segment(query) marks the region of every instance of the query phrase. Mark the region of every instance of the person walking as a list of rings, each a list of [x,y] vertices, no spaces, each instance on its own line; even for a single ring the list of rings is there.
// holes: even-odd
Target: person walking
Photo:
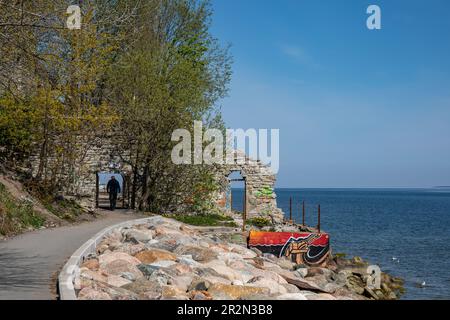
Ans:
[[[109,195],[110,207],[111,211],[114,211],[116,207],[116,204],[118,195],[121,191],[120,183],[115,179],[115,176],[111,176],[111,178],[108,183],[107,186],[107,191]]]

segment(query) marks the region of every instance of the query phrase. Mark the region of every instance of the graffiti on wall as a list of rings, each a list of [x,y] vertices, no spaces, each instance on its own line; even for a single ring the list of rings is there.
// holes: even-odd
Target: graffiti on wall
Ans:
[[[253,247],[258,249],[264,253],[269,253],[279,257],[287,257],[297,264],[304,264],[312,266],[317,266],[325,263],[330,253],[329,235],[325,233],[301,233],[279,232],[269,232],[251,231],[248,240],[248,245],[251,249]]]

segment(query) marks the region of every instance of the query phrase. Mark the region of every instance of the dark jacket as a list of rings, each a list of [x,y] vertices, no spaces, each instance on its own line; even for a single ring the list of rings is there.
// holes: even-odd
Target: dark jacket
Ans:
[[[116,180],[110,180],[107,185],[107,192],[111,194],[117,194],[121,192],[120,183]]]

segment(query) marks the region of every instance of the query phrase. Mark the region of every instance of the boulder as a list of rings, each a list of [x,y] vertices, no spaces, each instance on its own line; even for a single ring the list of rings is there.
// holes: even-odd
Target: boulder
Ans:
[[[99,260],[97,259],[90,259],[83,262],[83,264],[81,266],[93,271],[97,271],[99,268]]]
[[[130,291],[137,294],[142,299],[151,300],[160,299],[162,292],[162,287],[160,284],[153,281],[150,281],[144,278],[139,278],[134,282],[123,286],[122,288]]]
[[[207,291],[211,284],[209,281],[201,278],[200,278],[197,277],[192,280],[190,285],[189,286],[187,291]]]
[[[150,265],[155,267],[162,268],[170,268],[172,266],[176,265],[176,262],[169,260],[160,260],[151,264]]]
[[[241,272],[232,268],[228,267],[223,261],[218,260],[214,260],[204,265],[209,268],[213,270],[221,277],[228,279],[231,281],[236,280],[240,280],[244,282],[244,283],[250,280],[250,279],[254,277],[252,274]]]
[[[179,289],[184,292],[187,292],[193,280],[194,276],[195,275],[187,275],[183,276],[179,276],[172,279],[172,284]]]
[[[140,243],[145,243],[153,239],[155,232],[152,230],[146,230],[128,229],[123,232],[123,234],[126,240],[136,244],[142,242]]]
[[[276,297],[276,300],[307,300],[307,299],[304,294],[300,293],[287,293],[280,295]]]
[[[277,265],[284,269],[289,270],[294,270],[294,268],[295,264],[290,260],[284,257],[280,258],[279,258],[277,262]]]
[[[308,268],[299,268],[293,273],[297,276],[301,278],[305,278],[308,274]]]
[[[337,300],[335,297],[330,294],[326,293],[316,293],[305,291],[300,292],[308,299],[306,300]]]
[[[211,283],[221,284],[230,285],[232,284],[232,281],[229,280],[221,277],[217,277],[209,275],[210,276],[205,276],[204,279],[205,280]]]
[[[269,290],[265,288],[256,287],[248,286],[237,286],[214,283],[208,290],[208,292],[214,300],[245,300],[252,296],[257,295],[265,295],[269,294]]]
[[[112,299],[113,300],[137,300],[138,296],[133,292],[122,288],[116,287],[114,287],[106,283],[97,282],[96,285],[96,289],[99,289],[104,292],[108,294]]]
[[[267,288],[268,289],[270,294],[284,294],[288,293],[287,289],[284,286],[273,280],[267,279],[263,277],[256,277],[247,282],[247,286],[248,285],[255,287]]]
[[[189,298],[192,300],[196,301],[201,300],[212,300],[212,298],[208,292],[206,291],[191,291],[189,294]]]
[[[168,236],[158,236],[158,238],[150,241],[146,243],[146,247],[149,249],[159,249],[171,252],[173,252],[179,245],[176,239],[173,238]]]
[[[99,256],[99,261],[100,267],[102,267],[107,264],[114,261],[122,260],[134,265],[137,265],[141,263],[138,259],[126,253],[122,252],[113,252],[109,253],[106,253],[102,255]]]
[[[107,293],[100,291],[94,289],[89,287],[86,287],[81,290],[78,294],[78,299],[81,300],[112,300],[110,296]]]
[[[107,277],[102,274],[100,273],[102,272],[93,271],[89,269],[85,268],[80,268],[80,271],[79,278],[102,282],[107,282]]]
[[[103,274],[110,275],[116,275],[120,276],[124,273],[128,273],[132,274],[135,278],[143,277],[143,273],[138,269],[134,263],[130,263],[129,261],[120,259],[119,260],[115,260],[107,263],[103,263],[101,266],[100,270]]]
[[[140,271],[141,271],[144,276],[148,278],[156,271],[160,269],[159,267],[148,264],[141,264],[137,266]]]
[[[313,277],[318,275],[322,275],[326,277],[331,279],[332,278],[335,276],[335,273],[329,269],[316,267],[312,267],[305,270],[307,270],[307,273],[305,277]]]
[[[177,256],[169,251],[157,249],[150,249],[138,253],[134,257],[138,259],[139,263],[147,264],[151,264],[158,261],[163,260],[175,261],[177,258]]]
[[[307,279],[293,278],[285,277],[285,280],[290,284],[292,284],[296,286],[300,289],[303,290],[307,290],[314,291],[323,292],[323,289],[313,282],[306,280]]]
[[[121,277],[130,281],[131,282],[136,280],[137,279],[135,274],[128,272],[124,272],[120,274]]]
[[[199,267],[203,267],[203,264],[200,263],[194,260],[193,260],[191,256],[179,256],[176,261],[180,263],[181,264],[186,265],[192,268]]]
[[[132,282],[120,276],[116,275],[111,275],[107,277],[107,283],[112,286],[117,287],[121,287],[130,283]]]
[[[299,293],[300,291],[300,290],[297,286],[290,284],[282,284],[282,286],[286,289],[287,293]]]
[[[245,247],[238,245],[234,244],[230,244],[232,254],[233,253],[237,253],[245,259],[252,259],[258,257],[256,256],[260,256],[260,254],[258,254],[258,251],[262,254],[259,250],[255,248],[255,250],[249,249]]]
[[[173,283],[173,277],[165,271],[159,269],[155,271],[154,271],[148,279],[151,281],[157,282],[158,283],[163,286],[164,285],[172,285]]]
[[[141,243],[137,244],[128,243],[124,243],[115,250],[117,251],[126,253],[132,256],[134,256],[140,252],[145,250],[146,249],[145,245]]]
[[[167,286],[167,285],[162,287],[161,301],[162,300],[187,300],[189,299],[187,293],[186,295],[186,291],[183,291],[178,288],[174,286]]]
[[[180,263],[176,263],[176,264],[171,266],[170,269],[174,270],[180,275],[191,273],[193,272],[193,269],[188,265]]]
[[[206,263],[215,259],[218,257],[216,253],[207,248],[189,245],[185,246],[179,246],[174,252],[175,254],[180,255],[188,255],[192,256],[192,259],[198,262]]]
[[[364,293],[366,284],[365,284],[361,278],[355,275],[352,275],[347,278],[346,287],[351,291],[359,295],[365,294]]]

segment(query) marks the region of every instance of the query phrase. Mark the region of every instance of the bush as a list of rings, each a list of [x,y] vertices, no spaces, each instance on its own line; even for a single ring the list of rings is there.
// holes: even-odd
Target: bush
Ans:
[[[267,227],[272,225],[271,221],[269,219],[260,217],[255,217],[257,218],[254,218],[247,220],[247,224],[255,226],[259,228]]]

